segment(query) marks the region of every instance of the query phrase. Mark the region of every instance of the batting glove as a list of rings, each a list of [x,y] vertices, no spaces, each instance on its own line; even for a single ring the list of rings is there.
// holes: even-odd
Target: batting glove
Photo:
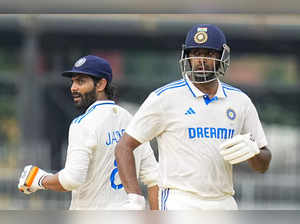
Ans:
[[[36,191],[41,189],[45,189],[43,185],[42,184],[42,180],[47,176],[52,174],[45,171],[37,167],[37,166],[36,166],[29,165],[25,166],[23,171],[19,179],[19,183],[18,186],[19,190],[25,194],[30,194]]]
[[[138,194],[130,193],[126,196],[128,196],[128,198],[124,205],[123,204],[122,209],[127,210],[145,210],[146,204],[146,202],[144,196]]]
[[[234,136],[233,138],[226,141],[220,145],[220,151],[221,155],[225,158],[223,159],[227,161],[231,164],[235,164],[240,163],[249,159],[260,153],[260,149],[258,148],[257,144],[253,138],[251,138],[251,134],[249,133],[247,134]]]

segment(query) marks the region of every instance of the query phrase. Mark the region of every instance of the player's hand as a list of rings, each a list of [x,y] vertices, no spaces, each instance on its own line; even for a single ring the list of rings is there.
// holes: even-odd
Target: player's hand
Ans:
[[[130,193],[126,196],[128,196],[128,198],[124,205],[123,204],[122,209],[127,210],[145,210],[146,204],[146,202],[144,196],[138,194]]]
[[[251,134],[249,133],[247,134],[234,136],[233,138],[226,141],[220,145],[220,151],[221,155],[225,158],[223,159],[227,161],[231,164],[235,164],[240,163],[249,159],[260,153],[260,149],[258,148],[257,144],[254,139],[251,138]]]
[[[23,171],[19,179],[18,187],[20,191],[24,193],[25,194],[30,194],[36,191],[41,189],[45,189],[42,185],[42,181],[46,175],[52,175],[51,173],[47,173],[47,172],[37,167],[37,166],[28,165],[26,166],[25,166]]]

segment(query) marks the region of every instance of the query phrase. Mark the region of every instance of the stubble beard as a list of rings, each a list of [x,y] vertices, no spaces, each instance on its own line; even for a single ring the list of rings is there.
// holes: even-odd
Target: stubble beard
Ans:
[[[80,95],[81,100],[79,102],[75,103],[76,109],[77,107],[80,111],[84,111],[97,100],[96,92],[96,88],[93,88],[91,91],[84,94],[77,93],[79,94],[77,95]]]

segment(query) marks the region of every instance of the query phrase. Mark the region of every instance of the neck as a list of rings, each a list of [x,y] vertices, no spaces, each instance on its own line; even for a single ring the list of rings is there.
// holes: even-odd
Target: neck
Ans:
[[[101,92],[97,94],[96,100],[99,101],[104,100],[108,100],[108,98],[104,92]]]
[[[214,97],[217,91],[218,87],[218,81],[217,79],[210,82],[206,83],[193,83],[195,87],[196,87],[202,92],[208,95],[210,99],[211,98]]]

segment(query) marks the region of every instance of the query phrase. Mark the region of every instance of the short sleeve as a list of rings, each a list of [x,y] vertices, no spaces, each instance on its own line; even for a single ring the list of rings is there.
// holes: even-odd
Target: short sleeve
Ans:
[[[70,130],[69,137],[69,149],[78,148],[84,148],[88,150],[93,150],[97,145],[97,139],[98,139],[95,132],[94,131],[87,128],[83,125],[80,125],[74,124]]]
[[[249,98],[249,100],[245,115],[245,120],[244,124],[242,128],[242,134],[247,133],[251,133],[254,138],[256,141],[259,147],[260,148],[261,148],[267,145],[267,142],[265,134],[261,123],[256,109],[251,100]]]
[[[161,134],[164,130],[166,125],[164,121],[165,121],[163,111],[164,104],[163,100],[153,92],[148,97],[141,106],[134,116],[126,130],[126,133],[141,143],[148,141]]]

